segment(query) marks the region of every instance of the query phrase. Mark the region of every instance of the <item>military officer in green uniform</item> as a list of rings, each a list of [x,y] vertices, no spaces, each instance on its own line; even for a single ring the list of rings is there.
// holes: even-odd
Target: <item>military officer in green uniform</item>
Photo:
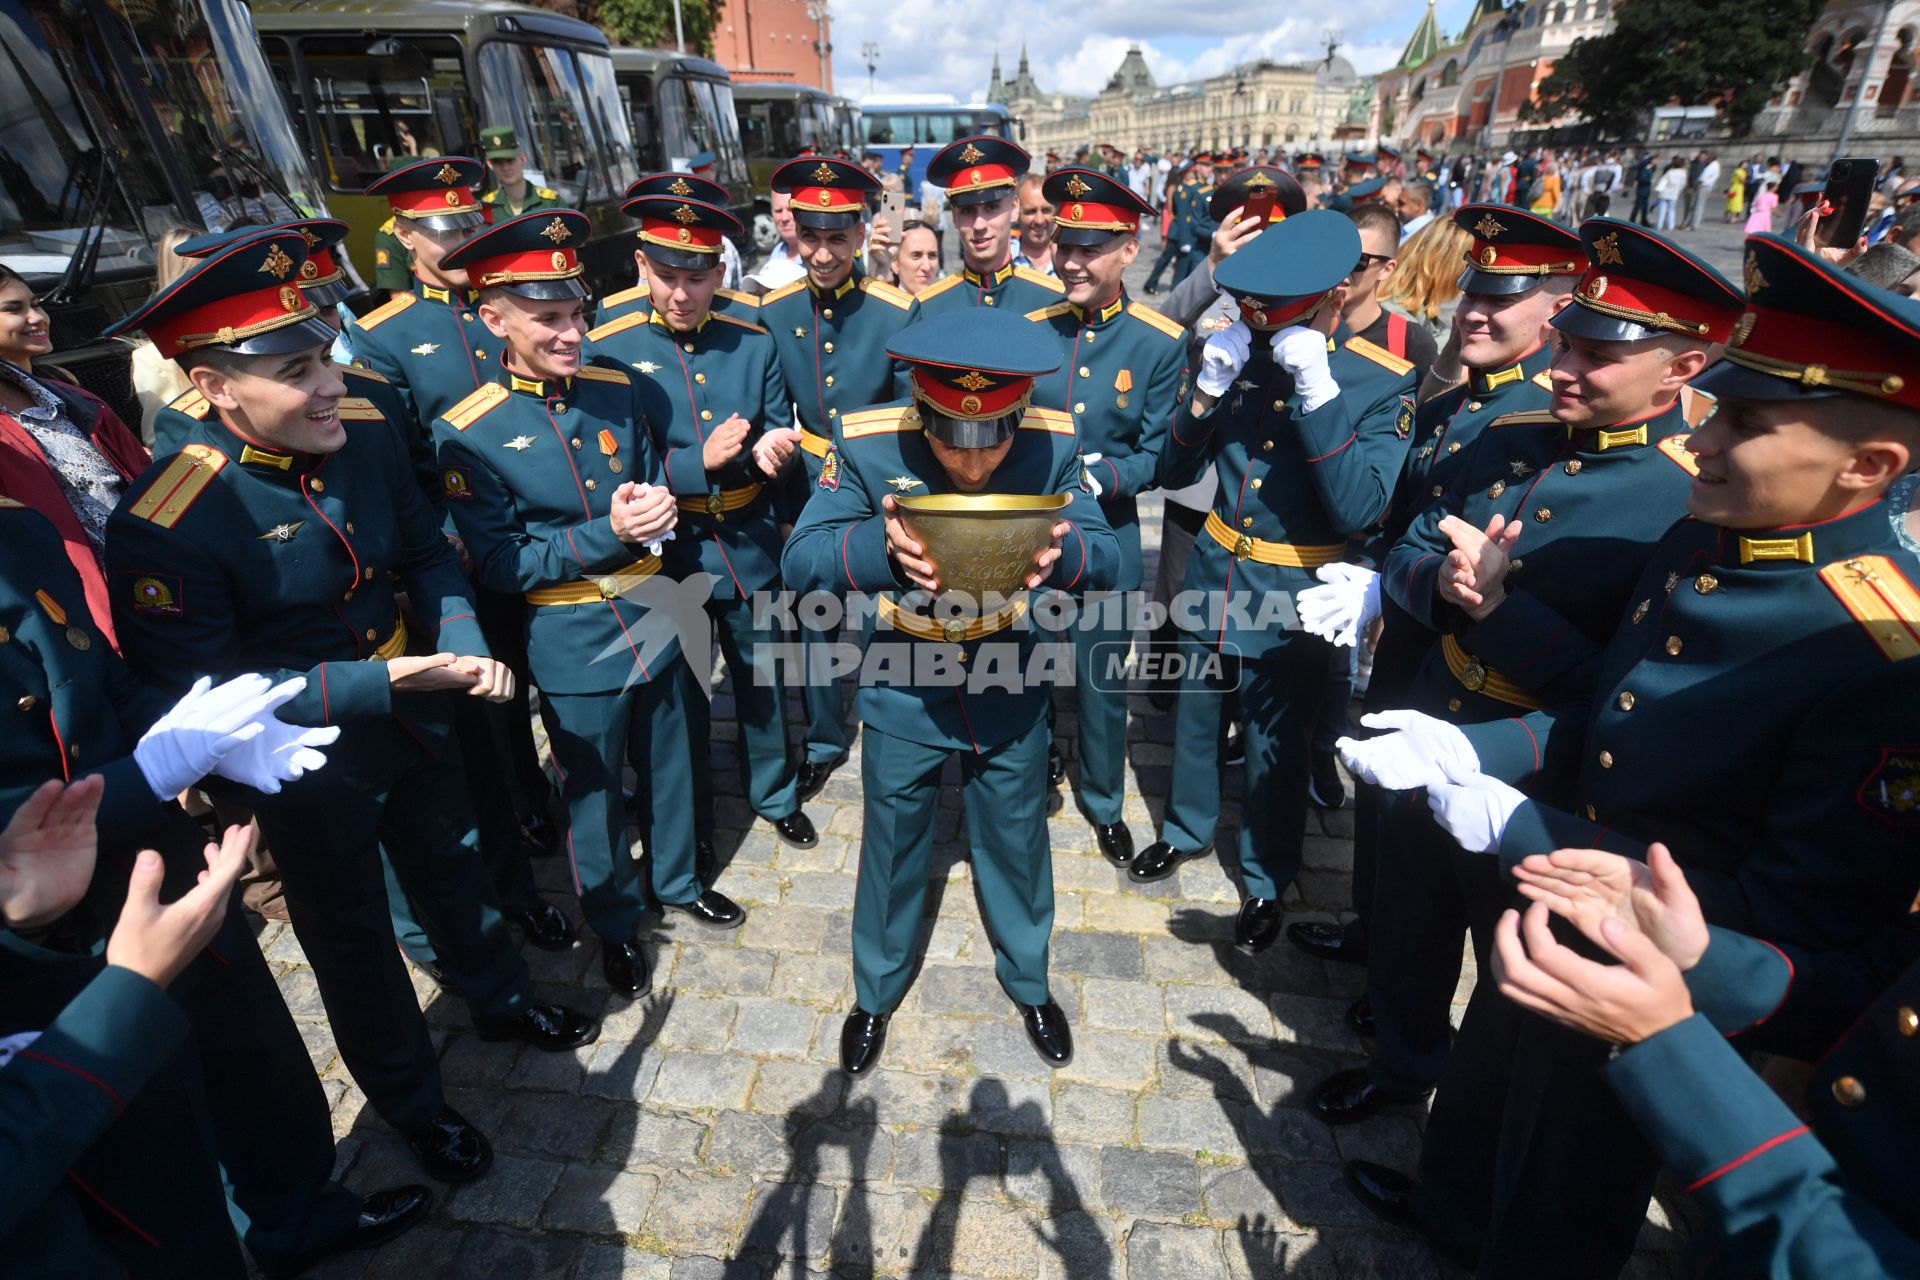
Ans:
[[[1150,295],[1159,292],[1159,282],[1163,271],[1171,270],[1173,283],[1178,283],[1192,272],[1187,258],[1192,249],[1189,225],[1181,216],[1184,205],[1183,188],[1198,181],[1194,174],[1193,166],[1207,158],[1197,154],[1178,175],[1179,180],[1171,185],[1165,195],[1169,207],[1161,253],[1152,266],[1144,290]]]
[[[679,502],[680,520],[667,556],[675,577],[704,572],[714,580],[707,605],[732,677],[748,802],[786,842],[802,848],[817,844],[818,835],[799,803],[795,765],[788,749],[783,695],[771,672],[756,676],[757,654],[772,655],[776,637],[771,622],[756,613],[753,596],[778,583],[781,537],[776,500],[781,474],[799,450],[789,394],[773,342],[765,329],[747,318],[711,310],[711,296],[718,284],[720,243],[740,225],[726,210],[691,199],[649,196],[623,204],[623,211],[639,219],[653,305],[589,332],[596,352],[641,375],[652,393],[646,422],[662,464],[665,482]],[[696,750],[694,777],[696,833],[701,844],[711,843],[713,815],[711,779],[703,757],[710,744],[706,654],[689,655],[689,677],[701,686],[688,700],[688,717]]]
[[[959,239],[963,268],[936,281],[916,296],[908,315],[909,323],[951,310],[976,306],[999,307],[1019,316],[1059,300],[1064,288],[1053,277],[1012,263],[1011,236],[1017,210],[1016,187],[1031,165],[1028,152],[1004,138],[981,136],[959,140],[942,149],[927,165],[926,179],[946,189],[948,209]],[[907,369],[896,365],[896,391],[905,396]]]
[[[261,787],[278,787],[325,762],[320,753],[338,731],[296,728],[274,720],[271,708],[298,693],[298,682],[273,690],[262,676],[250,676],[170,705],[170,698],[136,681],[89,616],[87,602],[56,530],[36,513],[0,497],[0,691],[16,722],[0,742],[0,817],[34,809],[34,793],[48,779],[100,778],[102,794],[89,826],[98,832],[98,856],[85,904],[62,925],[23,923],[9,911],[0,940],[0,970],[19,958],[23,982],[49,964],[85,980],[96,969],[102,925],[119,914],[138,849],[151,848],[162,854],[169,899],[190,890],[205,867],[203,835],[172,798],[210,772]],[[174,1011],[158,1022],[192,1027],[185,1063],[220,1104],[210,1115],[214,1151],[224,1168],[234,1219],[256,1261],[275,1274],[298,1269],[326,1252],[376,1243],[423,1216],[428,1198],[423,1188],[395,1188],[359,1198],[330,1181],[335,1154],[326,1101],[312,1075],[308,1054],[245,923],[236,912],[210,941],[213,950],[167,985]],[[123,1001],[101,990],[95,1015],[69,1007],[63,1015],[108,1031]],[[138,1190],[152,1165],[111,1175]],[[0,1039],[21,1028],[14,1000],[0,998],[15,1026],[0,1026]],[[231,1236],[215,1182],[216,1235]],[[43,1036],[35,1053],[57,1053]],[[187,1229],[168,1220],[173,1241]],[[81,1114],[62,1112],[63,1126]]]
[[[1438,634],[1397,694],[1401,706],[1460,725],[1504,720],[1542,705],[1584,701],[1591,692],[1592,659],[1606,643],[1649,553],[1684,509],[1692,481],[1682,389],[1706,362],[1709,344],[1729,336],[1742,308],[1738,290],[1701,260],[1635,224],[1595,218],[1580,228],[1586,274],[1552,320],[1559,348],[1549,408],[1495,417],[1466,452],[1443,496],[1427,504],[1386,556],[1383,592],[1413,623]],[[1368,1067],[1336,1073],[1313,1094],[1312,1109],[1332,1124],[1361,1120],[1385,1104],[1423,1097],[1441,1078],[1452,1038],[1449,1010],[1467,925],[1494,915],[1475,903],[1504,900],[1507,889],[1487,859],[1462,856],[1416,798],[1389,797],[1380,835],[1372,922],[1381,940],[1369,963],[1368,999],[1375,1026],[1376,1052]],[[1451,576],[1455,529],[1519,540],[1501,602],[1491,609],[1457,591]],[[1513,209],[1490,211],[1475,232],[1479,256],[1524,225]],[[1564,249],[1551,243],[1526,253],[1555,260]]]
[[[693,173],[670,171],[649,175],[630,184],[625,194],[626,201],[648,196],[666,196],[693,199],[722,208],[727,207],[729,196],[723,185]],[[598,298],[593,326],[605,325],[634,311],[651,308],[651,293],[647,280],[647,257],[643,246],[634,253],[638,282],[635,286]],[[723,285],[715,290],[711,307],[716,312],[737,312],[747,319],[753,319],[760,300],[756,295]],[[723,265],[730,256],[737,261],[737,253],[730,241],[722,240],[721,255]]]
[[[493,187],[481,197],[482,203],[490,208],[497,220],[563,207],[558,191],[530,183],[525,176],[526,155],[518,142],[516,130],[508,125],[491,125],[481,130],[480,139],[484,157],[493,178]]]
[[[1044,716],[1052,682],[1035,676],[1038,642],[1023,590],[963,620],[929,606],[949,571],[930,561],[900,513],[895,497],[964,494],[1068,495],[1045,550],[1037,548],[1023,585],[1067,591],[1109,590],[1118,579],[1120,549],[1087,482],[1069,415],[1031,407],[1032,379],[1058,365],[1058,352],[1027,340],[1027,321],[981,308],[943,314],[900,331],[889,350],[913,368],[914,399],[847,415],[782,561],[790,588],[872,597],[881,624],[868,635],[865,662],[888,664],[896,677],[862,681],[855,704],[863,726],[863,836],[853,932],[856,1007],[842,1027],[841,1064],[849,1074],[864,1074],[879,1058],[890,1016],[909,988],[924,907],[940,776],[950,757],[959,752],[976,882],[1001,985],[1018,1007],[1037,1050],[1054,1067],[1071,1060],[1071,1031],[1048,986],[1047,957],[1053,914],[1053,885],[1042,776],[1049,735]],[[914,673],[942,663],[951,679],[917,681]]]
[[[1694,474],[1682,519],[1652,551],[1595,660],[1590,699],[1451,732],[1425,717],[1356,747],[1360,764],[1429,788],[1429,807],[1455,840],[1505,870],[1560,847],[1598,848],[1645,860],[1647,840],[1665,841],[1712,924],[1813,951],[1857,949],[1904,920],[1915,897],[1912,724],[1920,699],[1920,564],[1914,549],[1910,471],[1920,445],[1920,306],[1858,281],[1782,238],[1758,235],[1747,240],[1745,308],[1731,324],[1724,359],[1699,377],[1719,407],[1684,443]],[[1486,1274],[1613,1274],[1630,1255],[1658,1162],[1603,1084],[1608,1046],[1561,1032],[1492,998],[1471,1004],[1430,1118],[1416,1186],[1390,1173],[1374,1190],[1462,1248],[1478,1248]],[[1456,575],[1491,584],[1511,558],[1495,539],[1462,537]],[[1677,306],[1633,280],[1601,297],[1624,312]],[[1526,797],[1510,785],[1540,769],[1560,780],[1557,803]],[[1406,767],[1406,746],[1425,735],[1424,763]]]
[[[1474,236],[1459,283],[1463,293],[1448,342],[1422,386],[1409,455],[1389,514],[1368,545],[1366,565],[1341,563],[1318,571],[1328,581],[1301,594],[1301,610],[1310,630],[1337,644],[1356,644],[1376,617],[1383,620],[1366,701],[1369,713],[1402,706],[1419,667],[1438,636],[1381,593],[1377,568],[1419,513],[1444,497],[1486,425],[1506,415],[1544,409],[1551,399],[1552,318],[1586,268],[1587,258],[1577,233],[1561,224],[1508,206],[1467,205],[1454,214],[1454,223]],[[1382,795],[1375,788],[1361,786],[1356,806],[1353,920],[1346,923],[1298,922],[1287,927],[1290,942],[1325,960],[1366,963]]]
[[[1244,731],[1247,794],[1268,799],[1247,807],[1237,857],[1246,896],[1235,925],[1235,944],[1250,953],[1268,947],[1280,929],[1279,897],[1298,871],[1305,818],[1308,740],[1331,660],[1326,641],[1298,629],[1293,596],[1315,582],[1312,570],[1345,557],[1347,536],[1365,531],[1385,513],[1412,429],[1412,365],[1351,334],[1338,322],[1343,282],[1360,256],[1358,233],[1344,216],[1314,210],[1270,226],[1216,268],[1216,282],[1237,300],[1241,319],[1208,340],[1192,397],[1183,386],[1163,457],[1162,482],[1171,488],[1191,483],[1212,464],[1220,476],[1213,507],[1194,546],[1184,583],[1190,600],[1174,614],[1185,664],[1176,712],[1174,765],[1161,837],[1137,854],[1127,873],[1136,882],[1159,881],[1212,847],[1218,816],[1223,693],[1236,692]]]
[[[307,671],[308,685],[283,714],[290,722],[342,726],[327,769],[274,793],[242,789],[276,854],[295,931],[314,969],[343,1057],[375,1109],[404,1133],[426,1166],[452,1181],[480,1175],[491,1160],[485,1138],[445,1104],[431,1042],[392,939],[378,849],[384,842],[408,895],[421,910],[482,1035],[563,1051],[593,1039],[597,1023],[566,1008],[533,1001],[526,966],[513,949],[479,861],[457,745],[450,739],[453,694],[504,699],[512,676],[486,653],[466,583],[389,425],[371,402],[350,397],[326,356],[332,335],[292,282],[307,252],[303,237],[288,231],[217,249],[119,324],[144,330],[166,356],[179,360],[214,409],[173,457],[160,460],[129,491],[109,523],[107,565],[120,641],[135,671],[165,690],[203,673]],[[420,636],[413,654],[396,598],[395,574],[404,579]]]
[[[1130,649],[1133,626],[1125,594],[1142,588],[1143,569],[1136,495],[1156,485],[1167,425],[1173,414],[1186,358],[1185,329],[1126,294],[1123,273],[1138,255],[1138,223],[1154,211],[1122,183],[1090,169],[1061,169],[1047,176],[1042,194],[1055,211],[1055,269],[1066,290],[1066,300],[1027,315],[1051,334],[1063,358],[1060,367],[1037,380],[1033,398],[1040,407],[1070,414],[1105,517],[1121,547],[1121,572],[1113,595],[1085,595],[1074,631],[1081,797],[1103,856],[1124,867],[1136,852],[1123,815],[1127,743],[1124,660]]]
[[[840,416],[892,399],[894,368],[886,346],[905,323],[912,299],[902,290],[865,273],[858,254],[866,238],[867,198],[881,186],[860,164],[809,154],[786,163],[772,175],[773,190],[789,195],[805,277],[762,296],[758,318],[773,339],[798,420],[802,467],[791,477],[790,524],[805,505],[835,440]],[[850,749],[839,678],[828,678],[823,666],[833,634],[802,632],[803,697],[809,717],[804,755],[799,767],[799,797],[804,801],[817,793]]]
[[[1176,205],[1176,218],[1184,221],[1184,241],[1186,245],[1175,268],[1174,285],[1205,263],[1212,238],[1220,223],[1210,208],[1214,191],[1214,156],[1198,157],[1190,173],[1191,181],[1182,185],[1178,192],[1179,201]]]
[[[434,422],[450,508],[484,584],[523,595],[530,662],[541,689],[570,818],[569,859],[588,922],[602,939],[602,967],[613,990],[632,997],[646,991],[649,973],[637,938],[642,911],[664,903],[710,926],[737,927],[745,913],[696,879],[692,812],[682,799],[692,785],[683,657],[669,610],[647,601],[662,588],[660,541],[671,534],[679,515],[644,422],[649,384],[605,358],[583,364],[585,287],[576,252],[592,231],[586,214],[564,209],[511,219],[470,240],[450,257],[480,285],[480,312],[503,350],[497,381],[483,386]],[[649,876],[639,878],[628,845],[620,781],[629,762],[637,774]]]

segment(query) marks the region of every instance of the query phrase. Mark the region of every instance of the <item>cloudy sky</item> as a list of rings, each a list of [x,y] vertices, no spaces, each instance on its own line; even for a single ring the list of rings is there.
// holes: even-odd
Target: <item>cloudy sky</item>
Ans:
[[[1141,44],[1149,68],[1162,85],[1212,75],[1249,60],[1302,61],[1323,56],[1323,32],[1332,27],[1342,30],[1342,53],[1365,75],[1394,63],[1425,9],[1427,0],[1296,0],[1287,6],[1182,4],[1175,0],[1012,0],[965,8],[936,0],[831,0],[836,88],[856,98],[866,93],[868,78],[860,48],[869,41],[881,47],[874,84],[879,93],[950,93],[965,99],[983,95],[996,49],[1007,77],[1013,75],[1022,43],[1028,46],[1033,76],[1045,91],[1090,95],[1102,89],[1132,43]],[[1442,30],[1453,34],[1473,9],[1473,0],[1437,0]],[[991,12],[999,21],[995,27],[970,16]]]

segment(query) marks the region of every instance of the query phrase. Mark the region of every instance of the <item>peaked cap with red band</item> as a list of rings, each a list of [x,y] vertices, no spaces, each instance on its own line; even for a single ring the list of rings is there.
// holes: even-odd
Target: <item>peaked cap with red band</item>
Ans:
[[[1869,285],[1779,235],[1765,234],[1747,237],[1744,270],[1748,307],[1736,322],[1723,359],[1698,376],[1694,383],[1716,396],[1755,400],[1780,400],[1853,394],[1920,409],[1920,301]]]
[[[317,218],[290,221],[267,227],[254,227],[204,234],[175,245],[174,253],[184,257],[202,258],[223,247],[285,231],[297,231],[307,243],[308,256],[299,269],[296,284],[304,296],[317,307],[331,307],[345,300],[349,293],[344,268],[332,252],[346,235],[348,227],[344,221]]]
[[[465,270],[475,291],[496,288],[530,299],[555,300],[589,297],[577,253],[590,236],[591,222],[585,213],[564,209],[529,212],[496,225],[463,242],[443,258],[445,268]]]
[[[1588,264],[1586,252],[1579,235],[1565,225],[1512,206],[1499,204],[1467,204],[1454,213],[1453,222],[1475,238],[1465,255],[1467,266],[1457,285],[1464,292],[1487,296],[1507,296],[1527,292],[1549,276],[1575,276],[1583,274]]]
[[[298,231],[289,229],[238,239],[192,262],[187,272],[132,313],[103,330],[108,335],[143,330],[163,356],[170,359],[195,351],[215,348],[248,355],[272,355],[329,345],[335,340],[334,330],[318,317],[315,306],[296,284],[307,257],[307,242]]]
[[[1579,227],[1589,266],[1574,291],[1574,305],[1562,307],[1550,322],[1562,331],[1601,341],[1628,341],[1670,334],[1711,342],[1726,342],[1744,309],[1745,299],[1735,286],[1703,260],[1653,232],[1623,219],[1591,218]]]
[[[728,199],[726,188],[717,182],[690,172],[667,171],[651,174],[635,181],[626,190],[624,198],[629,200],[645,196],[665,196],[694,199],[718,207],[726,207]]]
[[[475,230],[487,224],[486,214],[475,193],[485,169],[476,159],[454,156],[426,159],[397,168],[368,185],[364,194],[386,197],[394,214],[435,231]]]
[[[1216,221],[1223,221],[1229,211],[1244,206],[1251,195],[1266,188],[1275,189],[1275,205],[1268,221],[1277,222],[1304,212],[1306,208],[1306,197],[1298,182],[1283,168],[1275,166],[1257,166],[1238,170],[1217,183],[1208,203],[1208,216]]]
[[[972,307],[945,312],[902,328],[887,346],[887,353],[908,364],[914,398],[920,403],[928,436],[954,448],[987,448],[1012,435],[1030,402],[1035,378],[1059,368],[1062,358],[1056,344],[1034,342],[1032,325],[1014,313]]]
[[[1067,245],[1100,245],[1116,237],[1137,235],[1141,219],[1153,217],[1156,211],[1124,184],[1092,169],[1063,168],[1048,175],[1041,186],[1045,200],[1055,208],[1056,242]]]
[[[797,157],[776,169],[771,180],[771,190],[790,196],[789,207],[798,225],[821,231],[843,230],[859,224],[866,217],[868,196],[881,190],[881,184],[862,166],[831,157],[812,154]]]
[[[697,271],[718,266],[723,243],[728,233],[739,234],[743,229],[739,221],[724,209],[698,200],[644,195],[622,204],[622,211],[639,220],[642,250],[649,258],[671,267]]]
[[[1300,321],[1351,273],[1363,250],[1356,225],[1344,214],[1327,210],[1308,211],[1271,225],[1225,260],[1215,269],[1215,284],[1237,300],[1243,321],[1256,330],[1273,331]]]
[[[929,180],[946,189],[948,202],[957,205],[987,202],[1007,197],[1030,168],[1030,156],[1024,149],[1006,139],[992,136],[975,136],[957,141],[940,150],[928,164],[926,175]]]

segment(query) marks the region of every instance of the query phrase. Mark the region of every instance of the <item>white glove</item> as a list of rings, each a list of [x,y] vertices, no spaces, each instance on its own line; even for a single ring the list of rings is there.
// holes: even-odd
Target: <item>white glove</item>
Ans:
[[[645,545],[648,552],[658,558],[662,553],[662,548],[665,541],[675,540],[675,531],[670,529],[663,534],[661,538],[648,541]],[[635,499],[656,487],[648,483],[641,483],[636,486]]]
[[[1340,390],[1331,373],[1328,360],[1327,335],[1305,325],[1293,325],[1278,331],[1270,341],[1275,361],[1292,376],[1304,411],[1311,413],[1337,396]]]
[[[1081,461],[1086,484],[1094,497],[1099,499],[1104,493],[1103,487],[1093,473],[1092,465],[1102,460],[1103,456],[1102,452],[1091,452],[1082,455]]]
[[[1251,356],[1252,332],[1243,321],[1237,321],[1209,338],[1203,349],[1200,371],[1195,381],[1197,389],[1216,400],[1230,387]]]
[[[1479,772],[1480,761],[1467,738],[1456,726],[1419,712],[1395,710],[1362,716],[1362,726],[1392,731],[1378,737],[1362,740],[1341,737],[1335,744],[1352,775],[1365,782],[1392,790],[1407,790],[1446,782],[1449,769],[1460,776]]]
[[[268,794],[278,794],[284,782],[297,780],[306,773],[324,767],[328,759],[318,748],[330,745],[341,735],[340,726],[306,727],[287,724],[269,713],[262,718],[263,730],[239,744],[215,763],[213,773]],[[278,688],[296,694],[306,686],[304,677],[296,677]]]
[[[158,799],[169,800],[213,770],[219,759],[264,731],[273,710],[303,690],[304,678],[273,687],[265,676],[247,673],[212,689],[210,677],[200,677],[185,695],[147,730],[133,750],[134,761]]]
[[[1525,795],[1510,785],[1476,771],[1460,773],[1447,769],[1448,781],[1427,786],[1428,804],[1436,820],[1468,853],[1487,853],[1498,847],[1513,814],[1526,799]]]
[[[1380,574],[1363,566],[1337,562],[1319,568],[1315,574],[1325,585],[1304,589],[1296,595],[1296,606],[1305,630],[1337,645],[1356,645],[1358,637],[1380,614]]]

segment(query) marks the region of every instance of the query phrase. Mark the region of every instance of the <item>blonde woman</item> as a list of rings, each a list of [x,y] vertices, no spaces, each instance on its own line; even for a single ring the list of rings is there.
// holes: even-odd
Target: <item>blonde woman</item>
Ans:
[[[1407,239],[1397,252],[1398,267],[1381,288],[1380,303],[1429,328],[1437,342],[1445,342],[1452,306],[1461,294],[1457,282],[1472,242],[1471,234],[1447,218],[1436,218]]]
[[[150,449],[154,439],[153,423],[158,411],[191,387],[179,364],[160,355],[154,344],[142,336],[132,348],[131,375],[140,406],[140,437]],[[189,261],[175,253],[177,245],[201,233],[198,228],[176,225],[167,228],[161,235],[156,252],[156,293],[165,288],[181,275]]]

